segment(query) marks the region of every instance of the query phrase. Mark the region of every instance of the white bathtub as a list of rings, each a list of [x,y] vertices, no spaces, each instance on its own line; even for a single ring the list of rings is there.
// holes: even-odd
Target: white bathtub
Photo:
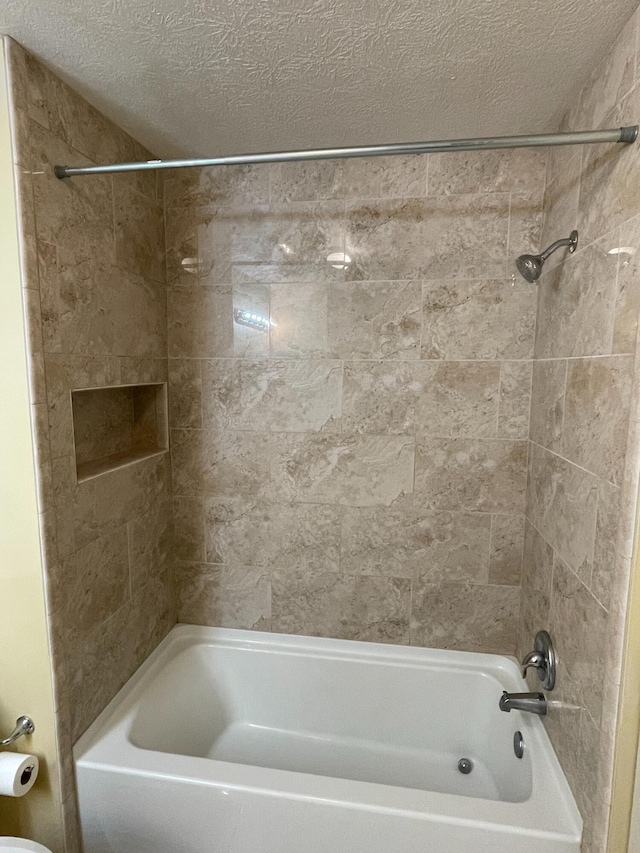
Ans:
[[[519,712],[502,713],[497,706],[502,690],[526,690],[515,663],[504,657],[178,625],[77,743],[75,755],[85,853],[468,853],[578,853],[581,834],[581,818],[539,718]],[[525,757],[517,759],[513,750],[513,734],[518,728],[525,737]],[[475,762],[471,774],[459,773],[458,760],[464,757]]]

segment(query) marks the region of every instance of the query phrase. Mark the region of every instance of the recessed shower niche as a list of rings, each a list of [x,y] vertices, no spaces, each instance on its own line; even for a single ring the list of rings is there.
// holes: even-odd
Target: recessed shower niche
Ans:
[[[168,445],[166,384],[116,386],[72,391],[72,405],[76,466],[78,482],[88,479],[167,450]]]

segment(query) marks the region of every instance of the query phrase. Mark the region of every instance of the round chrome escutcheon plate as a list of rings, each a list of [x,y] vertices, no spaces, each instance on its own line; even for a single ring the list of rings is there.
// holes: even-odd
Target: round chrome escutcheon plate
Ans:
[[[515,731],[513,741],[514,752],[517,758],[520,759],[523,757],[525,745],[523,736],[520,731]]]

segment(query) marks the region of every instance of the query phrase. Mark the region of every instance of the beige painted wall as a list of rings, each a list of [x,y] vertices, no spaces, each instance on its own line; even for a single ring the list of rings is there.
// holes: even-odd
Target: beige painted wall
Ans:
[[[17,834],[35,839],[56,851],[61,850],[61,825],[54,724],[54,705],[43,587],[30,410],[15,195],[4,52],[0,42],[0,259],[0,355],[2,394],[0,415],[0,608],[0,732],[7,733],[12,730],[18,715],[25,713],[33,717],[37,727],[34,735],[15,744],[15,751],[33,752],[39,756],[42,769],[36,785],[28,795],[21,799],[0,798],[0,834]]]

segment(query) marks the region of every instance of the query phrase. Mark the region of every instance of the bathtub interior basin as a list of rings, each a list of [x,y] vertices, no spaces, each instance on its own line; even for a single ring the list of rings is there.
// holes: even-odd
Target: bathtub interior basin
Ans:
[[[427,660],[404,661],[401,667],[389,656],[371,657],[365,662],[337,649],[314,654],[292,647],[274,655],[270,649],[249,643],[237,646],[193,644],[181,650],[154,678],[137,708],[129,734],[130,741],[139,748],[253,766],[505,801],[523,802],[532,794],[531,762],[528,755],[518,762],[513,751],[514,720],[497,709],[502,687],[493,675],[475,668],[437,666]],[[461,758],[471,759],[473,771],[465,776],[457,767]]]

